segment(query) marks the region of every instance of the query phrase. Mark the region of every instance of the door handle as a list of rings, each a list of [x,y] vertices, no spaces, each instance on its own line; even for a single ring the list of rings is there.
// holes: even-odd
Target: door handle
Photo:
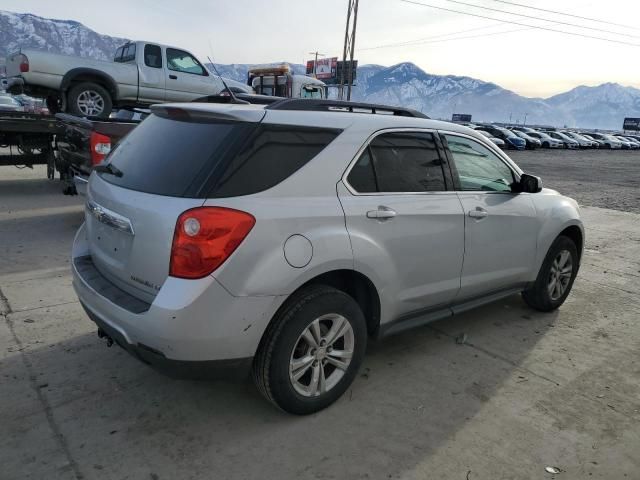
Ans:
[[[367,218],[377,219],[379,220],[383,220],[395,217],[398,213],[396,211],[388,207],[383,206],[379,206],[377,210],[371,210],[366,213]]]
[[[175,75],[169,75],[169,79],[172,79],[177,80],[177,76]]]
[[[467,213],[470,217],[480,219],[485,218],[489,215],[487,211],[481,207],[476,207],[476,209],[475,210],[471,210]]]

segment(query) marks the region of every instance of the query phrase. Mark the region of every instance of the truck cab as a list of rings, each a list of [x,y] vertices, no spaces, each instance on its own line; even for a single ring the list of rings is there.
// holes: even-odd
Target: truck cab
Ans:
[[[125,64],[137,64],[139,73],[137,103],[176,102],[188,102],[203,95],[209,95],[213,92],[222,90],[223,86],[218,77],[211,75],[195,56],[187,51],[178,48],[152,43],[139,41],[125,44],[116,50],[114,62]]]
[[[327,88],[325,83],[315,78],[304,75],[294,74],[286,63],[278,66],[266,66],[253,68],[249,70],[247,84],[255,90],[256,94],[289,98],[299,98],[322,99],[327,98]]]

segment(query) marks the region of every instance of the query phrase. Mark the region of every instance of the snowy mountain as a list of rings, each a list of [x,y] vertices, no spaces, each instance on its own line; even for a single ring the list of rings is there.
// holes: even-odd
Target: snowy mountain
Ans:
[[[14,13],[0,10],[0,57],[4,59],[8,53],[15,52],[19,47],[34,48],[54,52],[106,60],[111,59],[117,47],[124,43],[125,39],[99,34],[78,22],[70,20],[52,20],[29,14]]]
[[[632,87],[625,87],[615,83],[606,83],[595,87],[579,86],[567,92],[551,97],[545,101],[555,110],[562,112],[566,115],[566,123],[570,125],[580,124],[588,125],[594,128],[619,128],[623,116],[634,117],[640,117],[640,90]]]
[[[594,87],[579,86],[567,92],[545,99],[524,97],[492,83],[468,77],[429,74],[412,63],[406,62],[389,67],[377,65],[363,65],[358,68],[357,81],[351,97],[355,100],[405,106],[424,112],[433,118],[450,119],[452,113],[472,113],[474,121],[523,121],[526,113],[527,123],[591,128],[620,129],[624,117],[640,117],[640,89],[609,83]],[[15,51],[20,46],[101,59],[110,59],[117,47],[126,40],[97,33],[77,22],[69,20],[52,20],[29,14],[22,14],[0,11],[0,66],[7,52]],[[255,64],[215,64],[221,76],[245,83],[248,69]],[[295,73],[305,74],[305,65],[286,62],[279,63],[288,63]],[[329,89],[335,94],[336,89]]]

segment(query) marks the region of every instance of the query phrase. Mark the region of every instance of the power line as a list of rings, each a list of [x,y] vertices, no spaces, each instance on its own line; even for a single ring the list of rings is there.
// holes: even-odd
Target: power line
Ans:
[[[547,31],[580,37],[593,39],[631,46],[640,47],[640,44],[623,41],[573,32],[564,31],[547,27],[522,23],[514,21],[498,19],[498,18],[451,9],[447,8],[419,2],[411,0],[399,0],[402,2],[416,5],[450,12],[480,18],[496,21],[504,23],[537,29]]]
[[[524,4],[506,1],[504,0],[493,0],[493,1],[514,6],[536,10],[554,14],[586,20],[616,26],[633,29],[634,30],[640,30],[638,27],[629,25],[623,24],[587,17],[567,13],[563,12],[545,9],[538,7],[534,7]]]
[[[422,38],[412,40],[397,42],[370,47],[359,48],[358,50],[369,50],[373,49],[384,48],[388,46],[397,46],[408,45],[425,40],[429,40],[442,37],[445,37],[462,33],[467,33],[480,30],[491,28],[498,26],[503,26],[499,23],[494,23],[494,24],[477,27],[470,29],[457,32],[425,37],[420,37]]]
[[[452,3],[453,3],[471,7],[515,16],[542,21],[584,29],[633,38],[640,38],[640,36],[597,28],[595,27],[583,26],[573,23],[549,19],[518,13],[511,12],[504,10],[468,3],[458,0],[445,0]]]
[[[477,38],[481,38],[490,36],[506,34],[529,30],[529,28],[523,28],[511,30],[467,36],[450,38],[442,38],[478,30],[480,29],[478,28],[447,34],[439,35],[431,37],[427,37],[412,41],[394,43],[358,49],[358,51],[371,50],[386,48],[392,48],[404,46],[410,46],[445,42],[466,39]],[[489,28],[488,26],[483,28]]]

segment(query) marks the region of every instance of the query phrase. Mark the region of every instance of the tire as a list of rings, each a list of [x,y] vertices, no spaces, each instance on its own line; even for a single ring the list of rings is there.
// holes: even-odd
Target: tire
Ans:
[[[550,149],[548,148],[550,148],[550,144],[548,142],[544,142],[543,144],[542,142],[542,148]]]
[[[523,298],[529,306],[539,311],[548,312],[555,310],[563,304],[570,292],[578,271],[579,259],[576,245],[570,238],[560,235],[552,244],[544,260],[535,282],[531,287],[522,293]],[[562,275],[556,278],[556,286],[559,282],[562,287],[562,291],[552,290],[552,279],[553,271],[557,271],[556,260],[562,260],[562,255],[568,253],[571,263],[570,267],[565,264],[564,268],[570,269],[566,276]]]
[[[311,414],[325,408],[337,400],[347,389],[357,374],[366,350],[367,334],[366,322],[363,313],[353,298],[341,291],[325,285],[312,285],[291,297],[280,310],[265,333],[254,359],[253,374],[256,385],[265,398],[284,411],[299,415]],[[317,321],[321,331],[321,338],[327,338],[331,332],[331,327],[339,328],[343,321],[347,322],[350,328],[343,336],[338,336],[333,345],[337,349],[331,350],[329,345],[315,349],[303,334],[311,335],[314,342],[318,339],[313,333],[313,323]],[[338,368],[332,363],[340,356],[332,357],[330,352],[352,352],[351,360],[343,370]],[[325,378],[324,384],[327,390],[320,394],[314,387],[313,379],[316,372],[319,378]],[[304,374],[296,381],[290,372],[291,365],[296,360],[301,367],[297,371]],[[309,363],[302,359],[316,359]],[[322,382],[315,382],[319,389]]]
[[[71,113],[79,116],[88,117],[108,118],[112,110],[113,103],[110,95],[108,91],[100,85],[90,82],[84,82],[73,86],[68,92],[67,103],[67,110]]]

